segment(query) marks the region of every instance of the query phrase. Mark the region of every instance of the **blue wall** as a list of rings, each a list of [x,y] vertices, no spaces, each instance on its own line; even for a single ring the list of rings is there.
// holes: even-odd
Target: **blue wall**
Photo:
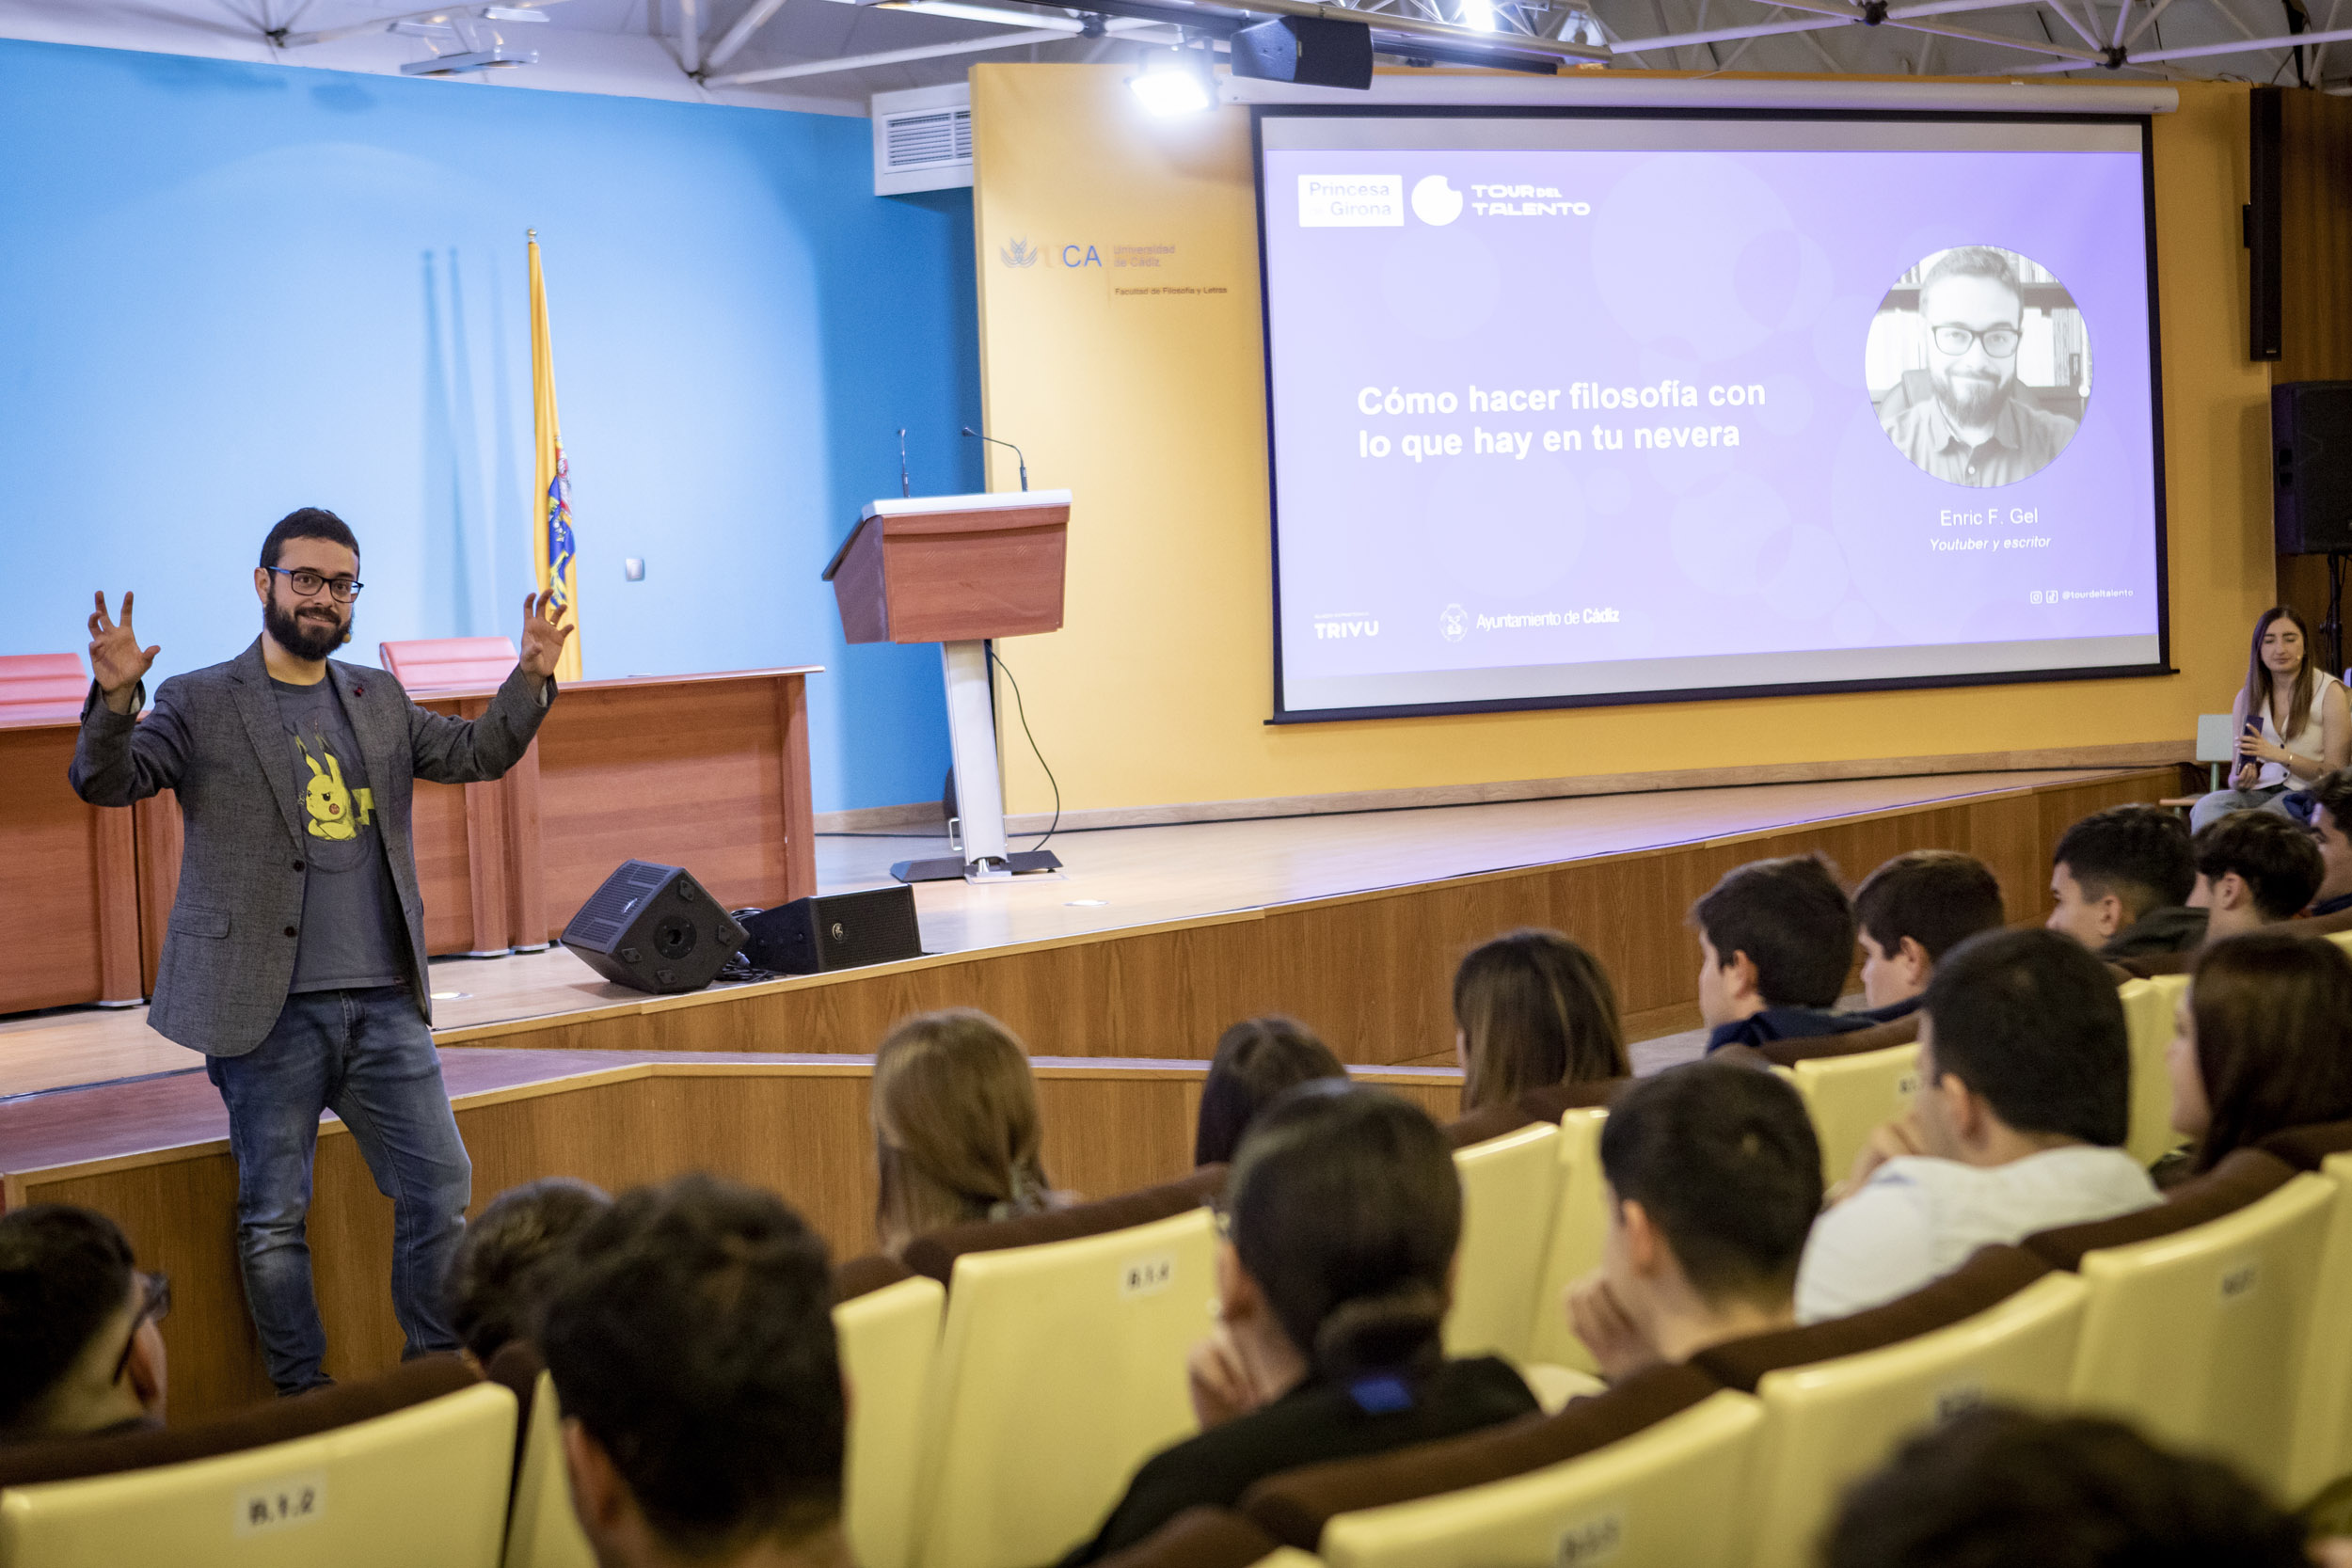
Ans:
[[[978,456],[955,433],[979,417],[969,193],[883,198],[871,194],[869,123],[863,119],[420,81],[0,40],[0,653],[81,650],[92,591],[137,590],[137,626],[166,674],[231,657],[259,630],[249,572],[268,524],[299,504],[327,505],[355,526],[368,585],[350,654],[372,662],[378,640],[515,632],[531,577],[532,395],[524,230],[540,230],[577,528],[586,674],[595,677],[810,663],[816,806],[819,811],[936,799],[948,751],[935,651],[844,645],[820,569],[867,498],[898,494],[897,427],[907,425],[917,493],[980,489]],[[645,581],[624,581],[627,556],[647,560]]]

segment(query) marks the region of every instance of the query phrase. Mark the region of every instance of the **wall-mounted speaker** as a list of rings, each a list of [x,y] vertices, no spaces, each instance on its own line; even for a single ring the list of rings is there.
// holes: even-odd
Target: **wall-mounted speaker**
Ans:
[[[631,860],[615,870],[572,918],[560,941],[608,980],[640,990],[660,993],[691,991],[707,986],[741,948],[747,933],[684,868]]]
[[[922,957],[914,897],[911,887],[895,886],[803,898],[746,918],[745,956],[753,965],[781,974],[812,974]]]
[[[2272,412],[2275,549],[2292,555],[2352,552],[2352,381],[2281,383],[2272,388]]]
[[[1374,53],[1369,27],[1360,23],[1285,16],[1242,28],[1230,39],[1231,65],[1234,76],[1368,91],[1373,80]]]
[[[2244,209],[2244,245],[2249,253],[2249,359],[2272,362],[2282,358],[2283,326],[2282,215],[2283,198],[2283,89],[2256,86],[2249,94],[2249,201]]]

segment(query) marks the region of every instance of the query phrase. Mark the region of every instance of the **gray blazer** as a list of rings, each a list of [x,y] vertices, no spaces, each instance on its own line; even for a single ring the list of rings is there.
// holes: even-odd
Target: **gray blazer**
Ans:
[[[292,981],[305,892],[303,817],[259,638],[236,658],[166,680],[144,721],[111,711],[93,682],[68,779],[83,800],[121,807],[167,788],[175,790],[185,828],[183,859],[147,1022],[166,1037],[211,1055],[238,1056],[259,1046],[281,1012]],[[354,731],[375,800],[381,840],[407,927],[410,984],[421,1015],[431,1021],[421,898],[410,833],[413,780],[455,784],[497,780],[523,755],[547,709],[518,665],[477,721],[453,719],[419,707],[389,673],[330,661],[328,669]]]

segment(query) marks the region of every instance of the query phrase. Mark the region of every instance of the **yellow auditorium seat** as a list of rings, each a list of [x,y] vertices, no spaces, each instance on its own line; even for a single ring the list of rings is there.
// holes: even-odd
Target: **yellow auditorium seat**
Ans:
[[[1587,1372],[1597,1370],[1590,1353],[1569,1328],[1564,1302],[1567,1288],[1599,1265],[1609,1218],[1606,1189],[1597,1148],[1607,1111],[1597,1108],[1571,1110],[1562,1117],[1558,1141],[1560,1185],[1549,1233],[1543,1245],[1543,1269],[1535,1293],[1528,1353],[1530,1363],[1565,1367]]]
[[[1901,1438],[1959,1410],[1990,1401],[2049,1405],[2061,1401],[2074,1359],[2088,1297],[2086,1286],[2016,1248],[1990,1246],[1951,1275],[1893,1303],[1844,1319],[1752,1338],[1702,1352],[1692,1364],[1731,1387],[1753,1391],[1765,1408],[1765,1428],[1742,1513],[1754,1568],[1800,1568],[1812,1563],[1815,1543],[1847,1483],[1879,1465]]]
[[[1462,1189],[1462,1229],[1456,1255],[1453,1303],[1445,1325],[1446,1349],[1452,1356],[1498,1354],[1518,1362],[1528,1359],[1535,1297],[1544,1264],[1543,1241],[1550,1232],[1561,1182],[1558,1125],[1541,1122],[1456,1151],[1454,1160]]]
[[[1747,1521],[1721,1501],[1742,1494],[1765,1421],[1760,1404],[1749,1396],[1722,1390],[1698,1404],[1605,1449],[1526,1475],[1415,1501],[1335,1516],[1325,1525],[1317,1555],[1333,1568],[1480,1568],[1502,1563],[1609,1563],[1620,1568],[1738,1568],[1746,1561]]]
[[[2154,1211],[2028,1238],[2025,1244],[2055,1262],[2071,1262],[2091,1292],[2069,1397],[2079,1407],[2130,1418],[2160,1441],[2217,1452],[2248,1475],[2283,1496],[2291,1485],[2290,1461],[2321,1278],[2322,1254],[2337,1200],[2336,1185],[2326,1177],[2306,1173],[2271,1185],[2265,1195],[2194,1225],[2168,1227],[2169,1210],[2196,1210],[2179,1195]],[[2238,1150],[2205,1180],[2205,1192],[2224,1193],[2234,1181],[2268,1181],[2288,1167],[2258,1150]]]
[[[1845,1178],[1875,1129],[1907,1112],[1918,1086],[1918,1046],[1914,1043],[1856,1054],[1827,1056],[1799,1061],[1791,1068],[1773,1069],[1787,1076],[1804,1099],[1820,1146],[1824,1183],[1834,1183]]]
[[[525,1433],[515,1472],[513,1501],[508,1519],[502,1568],[596,1568],[595,1556],[573,1511],[562,1437],[562,1413],[549,1373],[541,1370],[529,1403]]]
[[[845,1523],[853,1560],[864,1568],[908,1568],[914,1547],[913,1524],[919,1475],[921,1421],[939,1339],[946,1292],[936,1281],[918,1275],[839,1304],[833,1311],[841,1364],[850,1390],[847,1468],[845,1479]]]
[[[2185,974],[2125,982],[2118,990],[2126,1016],[2130,1051],[2130,1115],[2125,1148],[2142,1165],[2151,1165],[2185,1142],[2171,1126],[2172,1100],[2166,1056],[2175,1031],[2176,1006],[2188,982]]]
[[[1140,1462],[1195,1430],[1186,1383],[1186,1354],[1210,1327],[1215,1232],[1208,1210],[1198,1208],[1151,1224],[1045,1243],[956,1257],[925,1425],[925,1459],[915,1532],[918,1568],[1025,1568],[1053,1560],[1096,1530]]]
[[[2337,1193],[2321,1258],[2308,1353],[2284,1497],[2299,1506],[2335,1480],[2352,1473],[2352,1151],[2328,1156],[2321,1169]]]
[[[2339,930],[2328,934],[2328,938],[2349,954],[2352,954],[2352,930]]]
[[[168,1563],[175,1568],[311,1568],[327,1563],[339,1568],[494,1568],[499,1561],[515,1441],[516,1400],[504,1386],[480,1384],[393,1413],[293,1440],[158,1467],[17,1487],[0,1493],[0,1560],[14,1568],[119,1568],[122,1564]]]

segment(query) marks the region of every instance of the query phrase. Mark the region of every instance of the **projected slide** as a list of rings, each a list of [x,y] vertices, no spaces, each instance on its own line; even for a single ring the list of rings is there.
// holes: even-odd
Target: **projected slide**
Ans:
[[[2160,671],[2165,662],[2161,497],[2144,122],[1762,118],[1502,118],[1267,110],[1258,120],[1275,518],[1279,719]]]

